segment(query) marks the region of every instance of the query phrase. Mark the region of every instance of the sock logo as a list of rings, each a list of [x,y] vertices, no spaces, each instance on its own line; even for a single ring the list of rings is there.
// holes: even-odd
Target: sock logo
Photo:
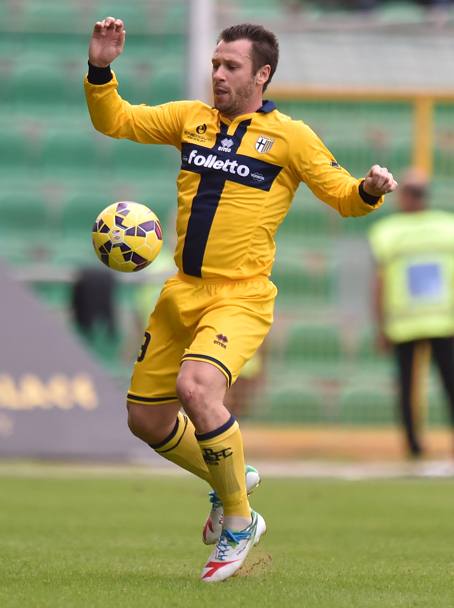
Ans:
[[[219,465],[220,460],[232,456],[233,452],[232,448],[227,448],[217,451],[210,448],[203,448],[202,453],[203,451],[203,456],[204,460],[207,464],[214,465]]]

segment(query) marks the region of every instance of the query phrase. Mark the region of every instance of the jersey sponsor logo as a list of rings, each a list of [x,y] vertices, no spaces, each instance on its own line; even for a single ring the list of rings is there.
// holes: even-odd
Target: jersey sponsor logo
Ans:
[[[256,141],[255,146],[256,150],[260,153],[266,153],[270,151],[274,143],[273,139],[262,136],[259,136],[257,140]]]
[[[224,138],[221,142],[221,146],[217,147],[218,151],[227,152],[225,153],[230,153],[234,142],[233,140],[228,138]]]
[[[200,144],[204,144],[207,140],[207,137],[188,130],[184,130],[184,136],[188,139],[196,142]]]
[[[251,174],[251,177],[255,182],[260,183],[264,181],[265,179],[265,177],[260,173],[256,172]]]
[[[196,132],[200,135],[204,134],[207,130],[207,126],[204,122],[204,124],[198,125],[196,128]]]
[[[204,155],[194,148],[190,153],[188,157],[184,158],[188,165],[193,165],[200,167],[210,168],[232,174],[237,174],[242,177],[246,177],[250,175],[250,170],[246,165],[240,164],[236,160],[226,159],[224,160],[220,158],[215,154]]]
[[[203,454],[203,458],[206,463],[210,465],[218,465],[221,460],[232,456],[233,452],[232,448],[226,448],[216,451],[211,448],[205,448],[202,450]]]
[[[208,180],[217,179],[221,176],[228,180],[265,191],[269,191],[274,181],[282,169],[282,167],[262,160],[233,152],[229,154],[201,146],[189,143],[183,143],[181,155],[182,160],[181,169],[201,174]]]

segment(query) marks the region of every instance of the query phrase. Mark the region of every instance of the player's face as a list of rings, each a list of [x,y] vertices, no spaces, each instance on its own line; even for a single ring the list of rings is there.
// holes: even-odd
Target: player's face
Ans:
[[[261,96],[261,87],[257,86],[252,64],[251,53],[252,44],[250,40],[243,39],[231,42],[219,41],[212,59],[212,83],[214,99],[214,105],[220,112],[229,117],[233,117],[257,110],[253,106],[257,98]]]

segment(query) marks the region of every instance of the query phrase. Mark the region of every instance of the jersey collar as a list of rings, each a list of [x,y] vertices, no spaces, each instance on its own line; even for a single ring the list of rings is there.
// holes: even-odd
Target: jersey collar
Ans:
[[[276,109],[276,106],[274,102],[269,100],[264,100],[261,107],[254,112],[246,114],[239,116],[232,120],[226,118],[218,111],[219,116],[222,116],[222,121],[228,124],[231,124],[239,119],[243,120],[248,117],[252,117],[256,113],[269,113]],[[213,105],[211,109],[215,109]]]
[[[264,113],[269,113],[275,109],[276,109],[276,106],[274,102],[270,100],[264,100],[262,105],[257,111],[257,112]]]

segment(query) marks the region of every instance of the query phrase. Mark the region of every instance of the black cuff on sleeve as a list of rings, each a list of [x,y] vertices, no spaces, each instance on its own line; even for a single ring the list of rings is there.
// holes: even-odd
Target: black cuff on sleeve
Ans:
[[[88,81],[92,84],[100,85],[105,84],[111,81],[113,77],[110,66],[104,67],[98,67],[93,65],[88,62]]]
[[[376,205],[381,198],[381,197],[372,196],[365,191],[364,188],[363,183],[364,185],[364,179],[359,185],[359,194],[363,201],[368,204],[372,206]]]

